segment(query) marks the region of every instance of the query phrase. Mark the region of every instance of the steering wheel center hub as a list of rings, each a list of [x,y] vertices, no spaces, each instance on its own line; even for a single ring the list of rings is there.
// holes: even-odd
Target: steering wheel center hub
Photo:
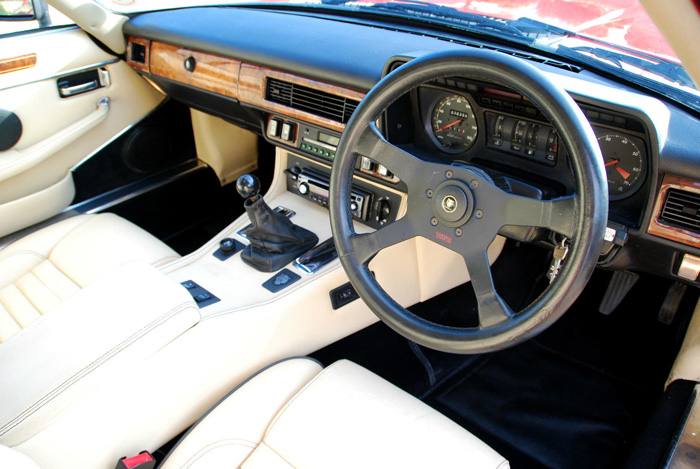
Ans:
[[[467,222],[473,212],[474,204],[473,194],[468,186],[462,182],[457,180],[449,180],[442,183],[436,188],[432,203],[432,210],[434,215],[441,224],[452,227],[460,226]]]

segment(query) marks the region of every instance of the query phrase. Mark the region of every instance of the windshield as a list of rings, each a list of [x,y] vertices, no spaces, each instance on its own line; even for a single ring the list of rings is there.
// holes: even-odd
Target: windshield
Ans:
[[[700,94],[682,67],[674,52],[638,0],[375,0],[99,0],[106,8],[125,13],[196,5],[261,4],[311,5],[320,8],[344,9],[404,17],[517,42],[576,63],[591,65],[609,73],[652,89],[700,110]]]

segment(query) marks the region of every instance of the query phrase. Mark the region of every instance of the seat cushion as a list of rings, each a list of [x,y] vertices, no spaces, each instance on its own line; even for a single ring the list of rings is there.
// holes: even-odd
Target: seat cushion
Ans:
[[[24,237],[0,250],[0,343],[6,342],[11,337],[113,268],[133,260],[143,261],[157,267],[179,258],[178,254],[146,231],[116,215],[107,213],[95,215],[79,215],[56,223]]]
[[[165,461],[162,469],[237,467],[250,468],[282,468],[433,467],[508,468],[508,462],[480,440],[430,407],[358,365],[342,360],[322,370],[319,364],[308,359],[290,359],[266,369],[242,385],[205,416],[181,441]]]

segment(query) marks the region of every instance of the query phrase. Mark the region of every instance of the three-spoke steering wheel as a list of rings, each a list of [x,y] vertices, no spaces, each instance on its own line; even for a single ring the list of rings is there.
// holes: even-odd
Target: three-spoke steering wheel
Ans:
[[[567,93],[531,64],[502,53],[486,50],[433,53],[409,62],[385,77],[368,93],[351,118],[340,141],[331,175],[330,192],[331,225],[340,260],[351,282],[363,300],[379,318],[397,332],[418,343],[434,349],[456,353],[476,353],[497,350],[519,343],[539,333],[558,319],[581,293],[594,268],[602,245],[608,210],[607,187],[603,162],[595,135],[579,107]],[[548,200],[538,200],[502,191],[482,172],[475,168],[426,162],[386,141],[375,123],[385,110],[402,95],[428,81],[456,76],[502,85],[521,93],[540,109],[554,127],[568,152],[576,186],[574,195]],[[465,259],[478,304],[479,326],[471,328],[456,328],[430,322],[413,314],[394,301],[377,282],[367,266],[380,250],[419,235],[459,253]],[[545,228],[569,238],[571,243],[566,262],[552,284],[533,302],[520,312],[513,312],[496,292],[487,255],[487,248],[504,226],[532,226]],[[388,168],[407,184],[407,212],[403,217],[370,234],[358,234],[354,230],[349,204],[355,160],[362,154]]]

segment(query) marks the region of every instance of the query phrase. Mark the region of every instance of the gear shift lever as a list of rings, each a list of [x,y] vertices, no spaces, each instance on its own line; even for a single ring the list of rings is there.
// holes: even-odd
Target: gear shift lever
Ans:
[[[261,186],[260,182],[258,178],[254,176],[249,174],[245,174],[238,179],[236,183],[236,190],[243,198],[251,200],[251,203],[258,199],[252,199],[257,196],[259,193]]]
[[[251,225],[246,231],[246,236],[251,243],[241,252],[241,257],[245,262],[258,270],[265,272],[275,272],[317,244],[318,239],[315,234],[294,224],[284,215],[274,211],[268,206],[259,192],[261,187],[258,179],[254,176],[247,174],[240,177],[235,185],[239,194],[245,198],[244,207],[250,219]]]

